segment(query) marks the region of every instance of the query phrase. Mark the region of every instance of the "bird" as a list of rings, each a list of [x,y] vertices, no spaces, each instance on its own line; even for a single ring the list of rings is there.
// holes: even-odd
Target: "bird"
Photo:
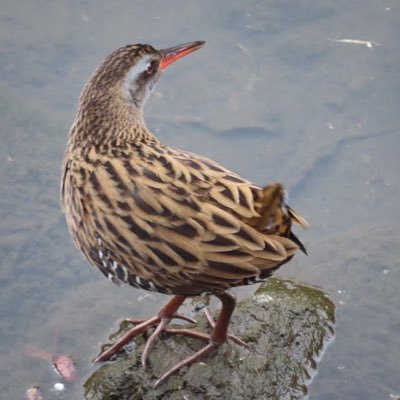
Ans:
[[[205,41],[195,41],[159,50],[147,44],[130,44],[113,51],[98,67],[82,89],[75,118],[69,133],[61,174],[61,201],[68,229],[75,245],[89,262],[115,283],[125,283],[133,287],[171,295],[169,302],[161,308],[157,315],[146,320],[135,321],[133,328],[97,357],[94,362],[107,360],[133,338],[150,328],[155,328],[147,342],[141,358],[144,368],[153,343],[173,318],[179,318],[191,322],[195,321],[178,313],[179,308],[186,298],[208,293],[221,300],[222,308],[210,334],[189,330],[180,332],[205,340],[207,344],[200,350],[172,367],[156,381],[157,386],[182,367],[201,360],[231,338],[240,343],[244,342],[227,332],[236,303],[235,297],[229,288],[262,282],[281,266],[289,261],[297,250],[307,251],[292,230],[292,223],[307,229],[308,222],[288,205],[285,188],[279,183],[259,186],[205,157],[162,144],[148,128],[144,120],[143,108],[163,71],[177,60],[203,47]]]

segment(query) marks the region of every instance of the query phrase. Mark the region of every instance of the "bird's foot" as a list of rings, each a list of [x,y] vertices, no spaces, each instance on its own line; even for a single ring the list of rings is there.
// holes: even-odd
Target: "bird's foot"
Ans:
[[[234,296],[225,292],[218,292],[214,294],[222,301],[222,308],[216,323],[207,308],[206,311],[206,315],[209,323],[213,329],[210,335],[205,335],[201,333],[184,329],[176,330],[168,330],[174,333],[189,333],[193,336],[203,339],[208,338],[209,342],[207,345],[200,350],[184,360],[183,360],[170,369],[155,382],[154,387],[156,387],[162,383],[171,375],[183,367],[199,361],[203,358],[206,357],[220,345],[226,342],[227,339],[230,339],[241,345],[247,346],[243,341],[235,336],[228,334],[228,327],[231,316],[236,303]]]
[[[188,329],[176,329],[168,328],[163,330],[166,332],[176,334],[181,334],[191,336],[200,339],[205,340],[210,342],[206,346],[191,356],[181,361],[165,373],[155,382],[154,387],[155,388],[163,383],[168,377],[176,372],[183,367],[198,362],[207,356],[225,342],[224,336],[215,335],[216,331],[216,324],[208,308],[206,306],[205,312],[208,322],[213,329],[213,333],[211,335]],[[238,337],[227,332],[225,337],[242,346],[248,347],[246,343]]]
[[[185,296],[176,295],[162,308],[157,316],[144,320],[129,320],[127,321],[135,324],[137,324],[111,346],[99,354],[93,361],[94,363],[107,360],[135,337],[146,331],[149,327],[156,327],[156,328],[147,341],[142,356],[142,361],[143,367],[145,367],[148,354],[155,340],[160,335],[161,331],[165,331],[168,324],[172,319],[180,319],[192,323],[196,323],[196,321],[183,315],[177,313],[179,306],[183,303]]]
[[[201,334],[200,332],[192,331],[188,329],[166,329],[166,327],[172,319],[180,319],[192,323],[198,323],[193,319],[179,314],[175,314],[170,317],[162,317],[158,316],[145,320],[125,320],[136,325],[127,332],[111,346],[97,356],[93,361],[94,363],[107,360],[135,337],[145,332],[148,328],[156,326],[156,330],[151,335],[147,341],[142,356],[142,364],[145,369],[148,355],[156,338],[164,331],[170,333],[178,333],[193,336],[201,339],[208,340],[209,335]]]
[[[213,351],[219,347],[223,343],[216,343],[212,340],[211,335],[196,331],[188,329],[176,329],[168,328],[163,331],[174,334],[181,334],[194,337],[203,340],[209,341],[209,344],[191,356],[181,361],[165,373],[155,382],[154,387],[155,388],[163,383],[168,377],[176,372],[183,367],[198,362],[202,359],[206,357]],[[246,343],[242,340],[234,335],[228,333],[227,338],[238,344],[242,346],[248,347]],[[208,321],[210,325],[214,330],[215,327],[215,322],[211,314],[206,307],[205,313]]]
[[[167,328],[168,325],[173,318],[183,319],[183,320],[193,323],[197,321],[177,313],[177,310],[184,300],[185,296],[176,295],[161,309],[158,315],[147,320],[130,320],[130,322],[137,324],[115,343],[93,360],[95,362],[108,360],[113,355],[136,336],[142,333],[151,327],[157,327],[148,339],[141,357],[143,366],[145,369],[148,355],[156,339],[162,332],[187,335],[210,342],[206,346],[191,356],[183,360],[170,369],[157,380],[154,386],[155,387],[161,384],[171,375],[183,367],[199,361],[210,354],[214,350],[228,339],[232,340],[238,344],[246,346],[244,342],[235,336],[228,333],[228,327],[231,315],[235,306],[235,299],[231,294],[224,292],[218,292],[214,294],[222,301],[222,308],[216,323],[207,308],[206,313],[208,321],[212,328],[211,334],[203,333],[188,329],[183,329]]]

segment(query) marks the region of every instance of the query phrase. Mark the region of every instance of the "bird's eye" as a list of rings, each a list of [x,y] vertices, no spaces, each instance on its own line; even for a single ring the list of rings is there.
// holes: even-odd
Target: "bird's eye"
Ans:
[[[148,61],[146,68],[146,73],[150,75],[154,74],[156,70],[157,66],[157,62],[154,60],[149,62]]]

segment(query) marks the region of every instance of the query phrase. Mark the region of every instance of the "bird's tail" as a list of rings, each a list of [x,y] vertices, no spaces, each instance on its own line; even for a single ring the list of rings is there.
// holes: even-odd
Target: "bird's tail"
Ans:
[[[255,228],[260,231],[269,234],[273,234],[286,237],[292,241],[306,254],[306,250],[304,246],[291,230],[292,223],[295,223],[304,228],[310,227],[307,221],[286,204],[286,193],[284,187],[278,183],[273,183],[263,188],[263,195],[257,210],[260,215],[255,224]]]

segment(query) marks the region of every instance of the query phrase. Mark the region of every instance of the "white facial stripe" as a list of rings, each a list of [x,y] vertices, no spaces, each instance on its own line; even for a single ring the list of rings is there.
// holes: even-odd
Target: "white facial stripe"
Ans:
[[[145,56],[136,64],[130,69],[124,81],[123,86],[123,90],[125,95],[128,99],[132,99],[131,98],[130,90],[132,89],[134,82],[139,75],[147,69],[148,64],[151,60],[150,56]]]

